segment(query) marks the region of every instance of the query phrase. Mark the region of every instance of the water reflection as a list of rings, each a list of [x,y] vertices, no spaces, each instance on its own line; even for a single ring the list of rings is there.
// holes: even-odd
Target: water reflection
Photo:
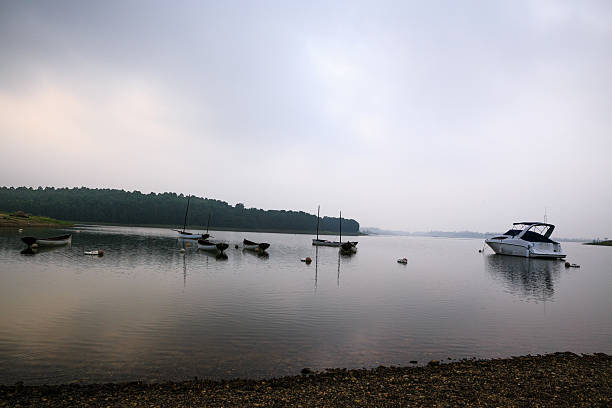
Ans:
[[[558,280],[560,275],[562,263],[557,261],[498,255],[489,255],[485,257],[485,266],[488,272],[494,277],[502,281],[506,289],[511,293],[527,300],[542,301],[549,301],[553,299],[554,293],[554,285]]]
[[[21,256],[20,234],[0,230],[0,342],[0,384],[23,380],[27,383],[177,380],[198,377],[225,378],[244,376],[256,378],[295,374],[304,367],[368,367],[452,357],[489,357],[559,351],[591,352],[610,351],[612,299],[609,295],[611,252],[592,247],[570,246],[572,257],[583,265],[581,270],[566,271],[562,263],[500,256],[492,257],[476,255],[472,248],[481,241],[400,237],[363,237],[358,254],[343,257],[336,248],[312,247],[309,235],[257,234],[257,240],[271,243],[269,259],[236,248],[245,234],[238,232],[215,232],[218,238],[232,244],[227,260],[217,261],[212,254],[199,251],[195,242],[178,241],[173,230],[102,227],[75,231],[72,245],[33,256]],[[89,250],[104,250],[104,257],[84,256]],[[396,264],[397,256],[408,256],[409,266]],[[540,300],[555,300],[554,308],[542,307]],[[316,265],[298,262],[308,254]]]
[[[54,252],[54,251],[68,248],[69,249],[71,248],[71,244],[69,243],[65,245],[51,246],[47,246],[29,245],[25,248],[20,251],[20,254],[31,255],[48,252]]]
[[[256,257],[261,259],[265,259],[269,258],[269,253],[266,251],[256,251],[244,249],[243,248],[242,252],[244,255]]]
[[[186,258],[185,253],[183,253],[183,286],[185,289],[186,285],[187,269]]]
[[[318,253],[319,247],[317,246],[315,246],[315,291],[316,293],[318,278]]]

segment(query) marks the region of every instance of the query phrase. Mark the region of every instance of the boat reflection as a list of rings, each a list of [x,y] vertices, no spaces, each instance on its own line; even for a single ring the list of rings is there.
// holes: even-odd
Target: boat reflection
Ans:
[[[269,258],[269,253],[266,251],[255,251],[251,250],[243,249],[242,252],[244,255],[249,256],[253,256],[258,258],[265,259]]]
[[[497,280],[501,281],[506,289],[511,293],[527,300],[540,301],[549,301],[553,299],[554,293],[554,284],[559,278],[562,268],[562,262],[550,260],[528,258],[497,255],[489,255],[485,257],[485,267],[489,273]]]
[[[47,246],[33,247],[29,246],[26,248],[20,251],[20,254],[27,255],[33,255],[42,253],[59,251],[68,249],[72,249],[70,244],[62,246]]]

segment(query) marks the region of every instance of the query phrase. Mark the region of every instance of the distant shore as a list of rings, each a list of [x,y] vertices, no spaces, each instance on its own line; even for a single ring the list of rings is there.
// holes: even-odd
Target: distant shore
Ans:
[[[578,355],[571,353],[557,353],[541,356],[529,356],[488,360],[466,360],[445,364],[433,361],[426,366],[416,367],[381,367],[369,370],[332,369],[319,373],[312,373],[307,369],[302,370],[303,375],[262,380],[242,380],[218,381],[200,380],[147,384],[138,382],[113,384],[30,386],[19,383],[11,386],[0,386],[0,406],[25,406],[48,407],[69,406],[92,407],[121,406],[139,407],[160,406],[166,407],[209,406],[213,407],[244,406],[319,406],[331,407],[362,406],[537,406],[544,407],[609,406],[612,402],[612,356],[604,354]]]
[[[250,232],[259,233],[272,233],[287,234],[310,235],[316,235],[316,231],[292,230],[262,229],[238,228],[231,228],[211,226],[210,231]],[[182,230],[182,226],[178,226],[158,224],[123,224],[98,222],[94,223],[88,222],[75,222],[75,225],[90,226],[106,226],[129,227],[156,228],[175,230]],[[185,231],[192,232],[203,232],[207,230],[206,226],[188,226]],[[338,236],[338,231],[320,231],[319,236]],[[360,233],[343,233],[343,236],[366,236],[369,234],[358,232]]]
[[[155,224],[124,224],[96,222],[98,223],[59,220],[48,217],[28,215],[28,217],[22,217],[7,213],[0,212],[0,228],[17,228],[32,227],[41,228],[45,227],[50,228],[59,228],[79,226],[106,226],[129,227],[158,228],[174,230],[183,229],[173,225]],[[261,229],[211,227],[209,230],[220,231],[252,232],[311,235],[315,235],[317,231],[289,230]],[[206,226],[189,226],[186,231],[206,231]],[[339,232],[329,231],[320,231],[319,236],[337,236]],[[343,233],[343,236],[365,236],[369,234],[360,233]]]
[[[74,226],[71,222],[53,219],[49,217],[29,215],[26,214],[22,215],[17,215],[14,213],[6,213],[0,212],[0,228],[16,228],[33,227],[40,228],[47,227],[51,228],[56,227],[60,228]]]
[[[603,241],[589,242],[585,243],[585,245],[589,245],[604,246],[612,246],[612,240],[606,240],[608,241]]]

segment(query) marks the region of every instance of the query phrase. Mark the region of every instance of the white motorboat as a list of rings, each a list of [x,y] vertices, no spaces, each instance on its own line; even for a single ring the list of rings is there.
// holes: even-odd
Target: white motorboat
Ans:
[[[560,259],[566,257],[559,242],[553,241],[550,237],[555,227],[554,225],[540,222],[518,222],[513,224],[512,228],[503,234],[486,239],[485,243],[491,247],[496,254],[518,256],[532,258],[539,258]]]

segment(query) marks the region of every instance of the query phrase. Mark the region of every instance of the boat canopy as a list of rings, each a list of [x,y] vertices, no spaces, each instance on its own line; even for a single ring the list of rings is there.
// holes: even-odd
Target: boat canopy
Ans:
[[[555,228],[553,224],[544,223],[540,222],[517,222],[512,224],[514,226],[519,225],[523,225],[526,227],[525,229],[529,230],[533,228],[535,231],[537,233],[548,239],[552,234],[552,233]],[[515,230],[510,230],[513,231]]]
[[[553,227],[555,225],[546,223],[538,222],[516,222],[512,224],[515,225],[539,225]]]

